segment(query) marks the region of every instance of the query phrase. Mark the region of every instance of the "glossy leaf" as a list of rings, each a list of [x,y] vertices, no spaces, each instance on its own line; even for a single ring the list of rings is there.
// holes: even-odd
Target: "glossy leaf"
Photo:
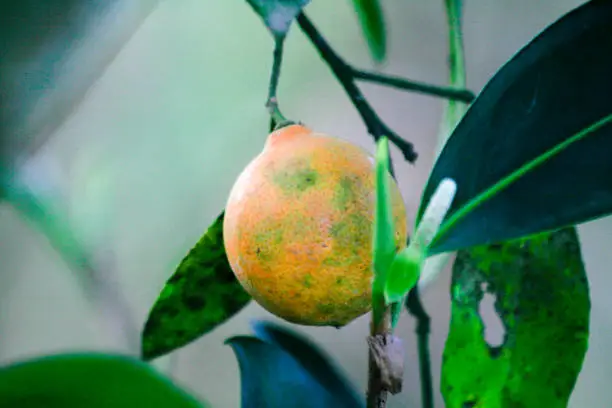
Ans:
[[[229,338],[226,342],[235,352],[239,365],[241,377],[242,408],[258,407],[277,408],[293,407],[300,408],[357,408],[365,406],[363,402],[356,400],[354,392],[350,392],[350,385],[346,384],[339,389],[337,384],[345,382],[344,378],[339,378],[337,371],[326,371],[334,366],[324,361],[329,358],[323,355],[311,344],[307,344],[286,329],[282,332],[269,330],[260,326],[257,330],[260,336],[269,340],[251,336],[237,336]]]
[[[0,1],[0,93],[2,102],[0,106],[0,137],[4,151],[0,153],[13,159],[18,155],[29,154],[44,142],[68,117],[83,99],[90,88],[100,77],[125,45],[158,4],[159,0],[134,1],[126,0],[21,0],[17,1]]]
[[[174,274],[167,282],[150,313],[142,334],[142,356],[147,360],[161,356],[185,345],[209,332],[239,312],[251,299],[234,275],[226,256],[223,240],[223,226],[224,212],[222,212],[195,246],[181,262]]]
[[[284,38],[288,32],[292,22],[306,5],[310,3],[310,0],[247,0],[257,14],[263,19],[264,23],[273,36],[277,38]]]
[[[256,337],[266,342],[280,347],[289,353],[319,382],[326,385],[340,399],[350,405],[356,407],[363,405],[362,398],[354,389],[347,378],[333,362],[329,355],[322,350],[311,341],[296,332],[292,331],[287,328],[271,322],[263,321],[257,321],[251,324]]]
[[[565,408],[582,366],[588,343],[590,305],[589,290],[575,227],[565,229],[499,245],[480,246],[460,251],[453,267],[452,288],[452,307],[450,328],[444,352],[441,385],[447,408],[462,408],[468,406],[477,406],[503,408],[530,407]],[[484,340],[484,329],[478,307],[484,295],[483,289],[496,296],[495,308],[505,328],[504,343],[498,347],[492,347]]]
[[[49,356],[23,361],[0,368],[0,406],[20,408],[132,408],[137,407],[160,408],[193,408],[205,406],[145,363],[125,356],[94,353],[85,354],[65,354]]]
[[[383,61],[386,57],[387,45],[386,29],[385,20],[381,5],[380,0],[352,0],[359,19],[361,27],[366,38],[371,56],[377,62]]]
[[[418,219],[439,181],[448,176],[457,182],[458,192],[450,212],[429,249],[429,255],[476,245],[500,242],[579,223],[606,215],[612,211],[612,172],[612,78],[612,53],[606,51],[612,47],[612,2],[595,0],[582,5],[547,28],[506,64],[488,83],[457,126],[437,160],[424,191]]]

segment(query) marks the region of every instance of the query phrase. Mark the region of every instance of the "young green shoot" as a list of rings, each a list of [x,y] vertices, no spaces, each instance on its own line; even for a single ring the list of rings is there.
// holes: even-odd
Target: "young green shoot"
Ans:
[[[385,277],[384,294],[386,304],[403,301],[405,297],[418,281],[422,266],[427,256],[427,247],[432,242],[449,210],[455,195],[457,187],[453,180],[446,178],[441,181],[428,204],[421,221],[412,237],[410,244],[393,258]]]
[[[390,193],[390,185],[388,165],[389,161],[389,152],[388,139],[382,136],[377,143],[375,171],[376,195],[373,238],[373,261],[374,275],[372,293],[374,299],[383,296],[385,283],[387,274],[395,255],[395,248],[394,231]],[[380,316],[382,311],[377,310],[379,302],[374,301],[373,310],[374,316]]]

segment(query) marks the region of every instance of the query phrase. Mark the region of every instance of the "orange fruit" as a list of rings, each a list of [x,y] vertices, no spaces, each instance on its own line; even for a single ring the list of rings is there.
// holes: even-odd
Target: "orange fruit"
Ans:
[[[371,309],[372,261],[372,241],[375,204],[375,159],[363,149],[342,139],[314,132],[302,125],[290,125],[270,133],[261,153],[251,161],[236,180],[226,205],[223,229],[225,248],[230,265],[240,283],[256,302],[270,312],[292,323],[316,326],[343,326]],[[407,237],[406,210],[400,191],[390,175],[391,180],[392,204],[397,249],[404,248]]]

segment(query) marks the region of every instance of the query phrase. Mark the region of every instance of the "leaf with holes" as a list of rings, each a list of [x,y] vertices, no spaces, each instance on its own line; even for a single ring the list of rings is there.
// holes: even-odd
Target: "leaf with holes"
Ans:
[[[353,4],[359,19],[361,27],[366,38],[371,56],[374,60],[379,62],[385,60],[387,48],[386,27],[383,11],[379,0],[353,0]]]
[[[458,188],[453,205],[429,249],[429,255],[480,245],[506,241],[583,222],[609,214],[612,210],[612,112],[612,32],[612,2],[605,0],[593,0],[575,9],[548,27],[501,68],[485,87],[456,127],[437,160],[425,188],[417,220],[421,218],[431,196],[442,179],[449,177],[456,181]]]
[[[242,408],[258,407],[277,408],[293,407],[298,408],[354,408],[365,407],[363,401],[358,398],[357,393],[350,383],[334,367],[327,356],[311,343],[287,329],[281,329],[267,324],[254,326],[258,336],[236,336],[225,340],[235,352],[239,364],[241,379]]]
[[[209,332],[239,312],[251,299],[235,277],[226,256],[223,241],[223,226],[224,212],[222,212],[195,246],[181,262],[174,274],[167,282],[150,313],[142,334],[142,357],[147,360],[159,357],[185,345]]]
[[[47,356],[18,362],[0,368],[0,406],[20,408],[67,408],[74,407],[103,408],[130,408],[137,407],[160,408],[201,408],[206,406],[175,385],[168,379],[143,362],[126,356],[96,353],[64,354]]]
[[[292,22],[306,5],[310,4],[310,0],[247,0],[254,10],[263,20],[265,25],[275,38],[284,38],[287,34]]]
[[[452,299],[451,321],[443,359],[441,387],[447,407],[483,406],[503,408],[540,406],[550,408],[561,408],[566,406],[581,369],[588,345],[590,306],[589,290],[578,238],[575,227],[564,229],[498,245],[481,246],[460,251],[454,264],[451,289]],[[479,305],[485,290],[496,297],[495,308],[505,328],[505,337],[501,346],[491,347],[484,338],[484,328],[479,311]]]

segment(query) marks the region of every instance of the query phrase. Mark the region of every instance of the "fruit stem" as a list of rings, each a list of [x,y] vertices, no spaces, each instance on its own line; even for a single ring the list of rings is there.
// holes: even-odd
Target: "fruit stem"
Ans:
[[[278,104],[277,95],[277,90],[280,77],[285,36],[275,36],[274,38],[275,42],[273,54],[273,61],[269,86],[268,96],[266,104],[266,108],[267,108],[271,118],[271,131],[282,123],[288,122],[284,115],[281,112]]]

